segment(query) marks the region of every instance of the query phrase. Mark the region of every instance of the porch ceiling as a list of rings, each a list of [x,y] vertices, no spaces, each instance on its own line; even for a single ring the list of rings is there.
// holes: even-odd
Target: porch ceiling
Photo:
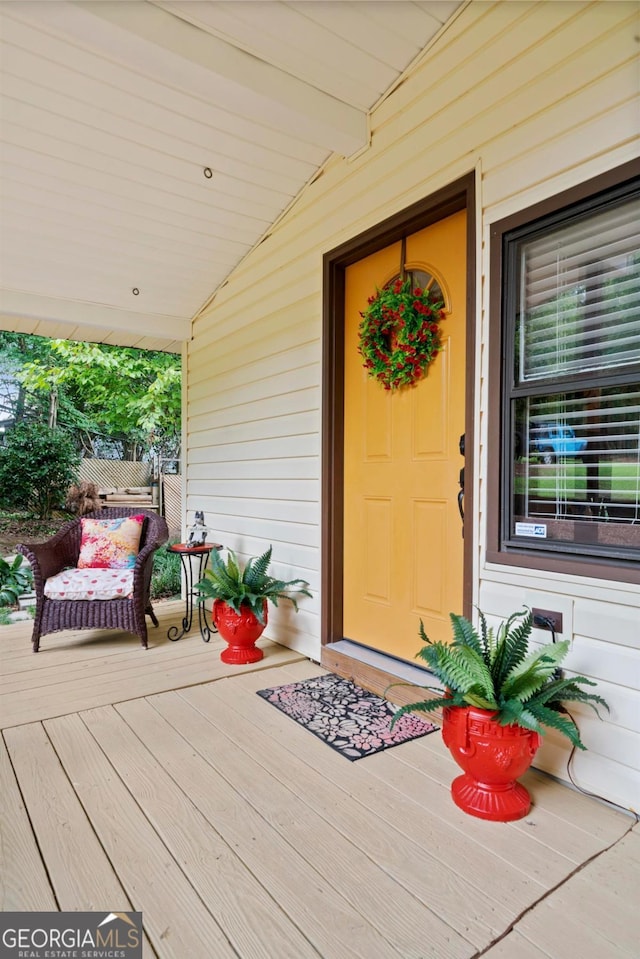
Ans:
[[[190,336],[191,321],[242,258],[259,242],[332,153],[350,156],[368,143],[368,113],[461,5],[460,0],[427,0],[282,2],[278,0],[121,0],[53,0],[0,0],[1,88],[0,329],[175,351]]]

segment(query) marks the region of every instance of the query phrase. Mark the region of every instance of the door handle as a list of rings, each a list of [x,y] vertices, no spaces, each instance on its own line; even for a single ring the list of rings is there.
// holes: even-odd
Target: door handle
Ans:
[[[462,520],[464,521],[464,509],[463,505],[464,499],[464,467],[460,468],[459,480],[460,490],[459,490],[457,498],[459,512]]]

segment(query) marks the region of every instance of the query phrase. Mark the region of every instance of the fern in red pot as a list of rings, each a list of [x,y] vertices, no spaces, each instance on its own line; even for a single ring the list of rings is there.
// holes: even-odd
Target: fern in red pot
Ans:
[[[445,688],[424,686],[439,696],[401,707],[394,716],[394,722],[406,711],[430,712],[443,708],[443,740],[464,772],[451,786],[453,799],[465,812],[486,819],[505,821],[522,818],[530,810],[530,795],[517,780],[531,764],[546,728],[551,727],[567,737],[576,748],[585,749],[577,726],[562,704],[571,701],[609,708],[603,698],[584,688],[596,684],[583,676],[564,677],[559,665],[569,652],[569,641],[562,641],[529,648],[532,620],[530,611],[524,610],[511,616],[495,631],[487,626],[485,616],[479,610],[479,631],[464,617],[452,613],[453,639],[450,644],[428,640],[421,621],[419,634],[425,645],[417,655]]]
[[[277,606],[280,600],[290,601],[297,612],[297,597],[302,596],[311,597],[307,582],[301,579],[286,581],[272,577],[268,572],[272,556],[271,545],[262,555],[249,559],[243,567],[233,550],[228,550],[226,562],[217,550],[211,554],[211,564],[196,587],[200,596],[200,603],[209,598],[213,600],[213,619],[221,637],[229,644],[221,654],[221,660],[227,663],[242,664],[256,662],[263,658],[263,651],[254,644],[266,627],[268,619],[268,601]]]

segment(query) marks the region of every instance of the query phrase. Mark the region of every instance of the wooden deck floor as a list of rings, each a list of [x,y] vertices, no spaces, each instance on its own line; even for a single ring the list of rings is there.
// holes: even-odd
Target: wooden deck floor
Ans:
[[[37,657],[29,651],[29,624],[0,628],[2,672],[0,775],[2,814],[1,910],[142,911],[148,959],[288,959],[427,959],[573,959],[637,959],[640,928],[637,892],[640,885],[640,833],[633,819],[532,771],[524,779],[535,801],[529,817],[514,824],[486,823],[465,815],[450,801],[449,784],[457,770],[437,733],[351,764],[254,694],[257,689],[315,675],[323,670],[289,650],[265,642],[266,658],[254,667],[223,667],[217,643],[203,644],[195,631],[174,645],[166,640],[166,629],[181,615],[181,607],[169,604],[159,609],[161,624],[145,653],[133,638],[112,634],[62,634],[46,637]]]

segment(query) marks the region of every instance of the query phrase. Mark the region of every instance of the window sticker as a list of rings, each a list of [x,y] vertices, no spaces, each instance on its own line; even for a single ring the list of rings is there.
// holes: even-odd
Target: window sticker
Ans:
[[[515,535],[520,536],[525,536],[541,538],[547,538],[547,525],[543,524],[525,523],[519,522],[515,524]]]

